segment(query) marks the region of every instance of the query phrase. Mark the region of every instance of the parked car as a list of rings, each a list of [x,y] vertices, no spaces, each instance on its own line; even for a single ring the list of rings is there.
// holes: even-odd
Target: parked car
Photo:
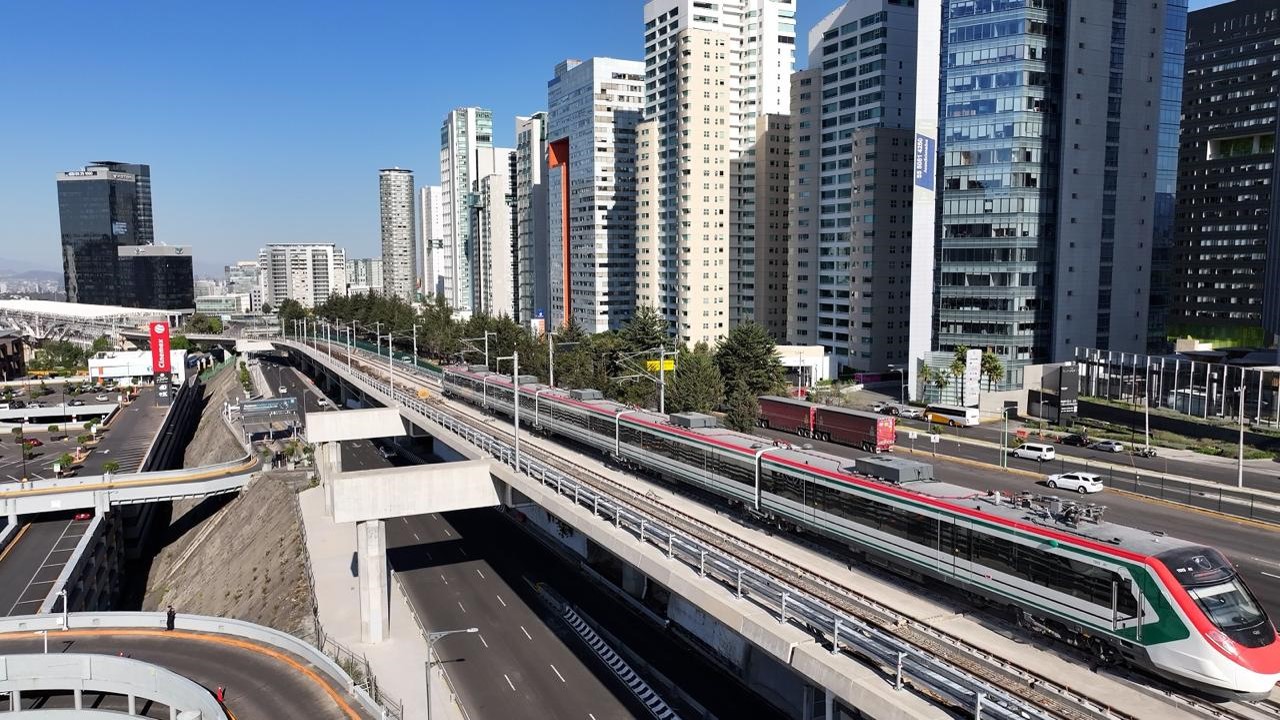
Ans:
[[[331,402],[327,399],[324,398],[320,398],[317,403],[320,408],[328,408],[332,406]]]
[[[111,399],[109,395],[104,393],[99,395],[95,396],[95,401],[100,402],[109,402]]]
[[[288,393],[287,388],[283,385],[282,385],[278,387],[278,393],[281,395],[285,395]]]
[[[377,450],[380,456],[386,460],[389,460],[396,456],[397,452],[393,447],[383,446],[378,446]]]
[[[1087,436],[1079,434],[1071,434],[1062,438],[1060,442],[1065,445],[1072,446],[1085,447],[1089,445],[1089,441]]]
[[[1104,440],[1090,443],[1087,448],[1105,452],[1118,453],[1124,451],[1124,446],[1121,442],[1113,440]]]
[[[1052,489],[1057,488],[1074,491],[1083,494],[1100,492],[1105,488],[1098,474],[1085,472],[1068,472],[1049,476],[1046,481],[1046,486]]]
[[[88,520],[92,519],[93,515],[92,511],[82,511],[75,514],[73,518],[74,521],[79,521]]]
[[[27,438],[22,441],[25,447],[31,448],[35,448],[43,446],[44,444],[42,441],[36,438]]]
[[[85,402],[77,398],[76,399],[72,399],[67,402],[67,406],[77,407],[84,406]]]
[[[924,410],[921,408],[913,407],[904,407],[900,410],[899,417],[906,419],[924,419]]]
[[[870,408],[871,412],[880,413],[886,413],[891,404],[884,402],[876,402]]]
[[[1010,454],[1014,457],[1035,460],[1041,462],[1050,461],[1056,458],[1056,451],[1053,445],[1041,443],[1034,443],[1028,442],[1012,450]]]

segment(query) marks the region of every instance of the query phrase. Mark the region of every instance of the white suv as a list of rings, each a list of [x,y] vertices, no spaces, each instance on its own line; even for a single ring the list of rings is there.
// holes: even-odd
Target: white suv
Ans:
[[[1054,446],[1049,444],[1028,442],[1010,451],[1013,457],[1028,459],[1043,462],[1055,459],[1056,453]]]
[[[1085,472],[1072,472],[1052,475],[1047,478],[1046,485],[1050,488],[1061,488],[1067,490],[1071,490],[1083,494],[1100,492],[1105,488],[1098,474]]]

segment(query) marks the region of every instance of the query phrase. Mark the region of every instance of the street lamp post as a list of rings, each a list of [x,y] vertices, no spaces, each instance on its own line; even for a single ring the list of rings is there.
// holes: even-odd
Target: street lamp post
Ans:
[[[1244,420],[1245,392],[1244,373],[1242,372],[1241,384],[1238,391],[1240,397],[1239,404],[1239,433],[1237,479],[1237,487],[1243,488],[1244,452]]]
[[[62,629],[65,631],[69,629],[69,612],[67,591],[65,587],[58,592],[58,594],[62,600],[63,613],[62,622]]]
[[[413,324],[413,363],[416,371],[418,367],[418,355],[416,335],[418,326],[418,324]]]
[[[426,720],[430,720],[431,716],[431,671],[434,664],[433,651],[435,642],[448,636],[456,634],[469,633],[477,633],[480,631],[475,627],[463,629],[431,632],[427,632],[428,654],[426,662]]]
[[[513,388],[513,403],[514,449],[515,469],[518,474],[520,466],[520,426],[519,413],[520,409],[519,394],[519,354],[514,350],[511,356],[496,357],[496,362],[500,363],[504,360],[511,360],[513,364],[512,378]]]

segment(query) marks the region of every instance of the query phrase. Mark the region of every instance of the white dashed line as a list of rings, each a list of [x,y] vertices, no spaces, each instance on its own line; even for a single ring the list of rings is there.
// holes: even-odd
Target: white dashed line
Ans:
[[[420,541],[420,537],[419,537],[418,533],[414,532],[413,534],[416,541]]]
[[[532,638],[525,628],[521,624],[520,628],[525,635],[527,639],[532,640]]]
[[[508,606],[507,605],[504,600],[500,596],[496,596],[498,600],[502,605],[504,608]]]
[[[440,575],[442,581],[447,585],[448,584],[447,580],[443,574]]]
[[[459,606],[463,613],[467,613],[466,612],[465,606],[459,601],[457,601],[458,606]]]
[[[1276,579],[1280,579],[1280,575],[1277,575],[1269,573],[1264,571],[1260,571],[1261,574],[1268,577]]]
[[[504,674],[503,676],[512,691],[516,691],[514,685],[508,675]]]
[[[483,645],[486,649],[489,647],[487,643],[484,639],[482,635],[478,636]]]
[[[550,664],[550,666],[553,671],[561,681],[563,683],[567,684],[564,678],[558,670],[554,665],[555,664]]]
[[[446,528],[443,530],[447,537],[452,537],[452,535],[450,531]]]
[[[476,568],[477,573],[482,579],[486,579],[484,575],[480,569]]]

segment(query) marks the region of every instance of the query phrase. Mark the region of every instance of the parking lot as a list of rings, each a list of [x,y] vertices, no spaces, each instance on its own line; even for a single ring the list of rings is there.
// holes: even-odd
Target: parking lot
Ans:
[[[78,425],[69,436],[63,437],[61,433],[53,434],[47,432],[26,432],[24,438],[38,440],[42,445],[33,448],[30,456],[25,463],[27,479],[54,479],[53,466],[61,455],[68,453],[74,455],[78,445],[77,436],[86,432]],[[18,482],[23,476],[24,463],[20,445],[16,437],[9,430],[0,439],[0,483]],[[54,440],[55,436],[63,439]]]

